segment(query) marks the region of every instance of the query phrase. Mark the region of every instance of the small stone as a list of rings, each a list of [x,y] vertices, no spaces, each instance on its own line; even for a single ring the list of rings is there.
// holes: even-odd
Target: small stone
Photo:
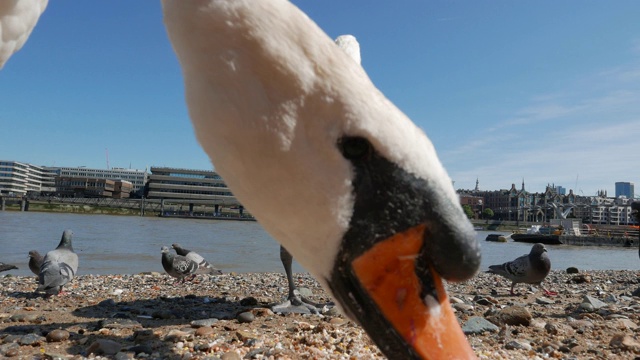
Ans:
[[[143,327],[139,322],[129,319],[114,318],[110,319],[105,319],[100,322],[100,326],[103,328],[112,329],[134,329]]]
[[[454,303],[452,307],[456,310],[458,311],[465,312],[471,312],[474,310],[474,306],[469,304],[461,303]]]
[[[273,316],[274,314],[274,312],[267,308],[254,308],[250,310],[256,317]]]
[[[332,306],[334,307],[330,307],[323,311],[322,314],[326,316],[337,316],[341,315],[341,313],[337,306]]]
[[[517,340],[512,340],[505,344],[505,348],[509,350],[513,350],[517,349],[521,350],[525,350],[527,351],[532,349],[532,346],[528,343],[523,341]]]
[[[540,319],[533,318],[530,323],[530,326],[536,328],[540,329],[544,329],[547,323],[544,321]]]
[[[244,330],[239,330],[237,331],[236,332],[236,336],[239,340],[244,342],[245,341],[253,339],[256,339],[256,335],[248,331]]]
[[[485,332],[496,332],[500,329],[494,324],[481,317],[471,317],[462,327],[463,332],[468,335],[471,334],[481,334]]]
[[[247,297],[240,300],[240,305],[245,306],[256,306],[258,303],[257,299],[254,297]]]
[[[607,306],[607,304],[602,301],[599,300],[599,299],[586,295],[583,298],[583,303],[588,303],[592,305],[595,310],[596,308],[596,310]]]
[[[225,353],[219,358],[222,360],[242,360],[242,357],[237,353],[232,351],[230,352]]]
[[[121,350],[122,346],[120,343],[111,340],[105,339],[98,339],[89,346],[87,350],[87,354],[91,354],[102,355],[100,354],[109,355],[115,355]]]
[[[620,319],[616,319],[616,323],[617,323],[619,328],[625,329],[634,330],[638,329],[638,325],[636,323],[629,319],[625,319],[624,318]]]
[[[574,329],[582,329],[593,328],[594,324],[590,321],[586,320],[572,320],[574,321],[569,321],[568,324]]]
[[[249,312],[242,312],[237,316],[237,320],[241,323],[250,323],[254,321],[255,320],[255,316],[253,313]]]
[[[536,303],[543,305],[550,305],[555,303],[555,301],[546,297],[540,297],[536,298]]]
[[[26,322],[26,314],[14,314],[8,319],[13,322]]]
[[[39,335],[35,334],[28,334],[21,336],[18,342],[21,345],[39,346],[41,343],[45,341],[45,338]]]
[[[11,349],[7,351],[4,355],[7,357],[11,357],[18,356],[19,354],[19,349],[17,348],[13,349]]]
[[[153,350],[150,345],[146,344],[140,344],[142,345],[137,345],[129,348],[128,351],[130,352],[134,352],[136,356],[142,353],[150,355],[152,354]]]
[[[10,356],[6,354],[13,350],[17,350],[19,347],[19,345],[18,344],[14,342],[9,342],[11,343],[6,343],[2,345],[0,345],[0,355],[8,356]]]
[[[210,327],[206,327],[200,327],[196,330],[195,335],[196,336],[200,337],[202,336],[206,336],[214,332],[214,329]]]
[[[201,352],[207,352],[215,345],[212,343],[203,343],[196,346],[196,349]]]
[[[577,274],[579,273],[579,269],[576,267],[570,267],[566,269],[567,274]]]
[[[35,323],[39,323],[43,322],[39,320],[39,315],[35,313],[30,313],[32,314],[26,314],[26,317],[25,315],[24,319],[26,322]]]
[[[166,341],[176,342],[184,340],[190,337],[191,335],[190,333],[183,331],[175,329],[172,329],[167,335],[165,338],[165,342]]]
[[[121,351],[114,355],[114,360],[131,360],[135,358],[134,354],[133,354],[129,352],[123,352]]]
[[[70,334],[68,331],[60,329],[56,329],[51,331],[47,334],[46,339],[49,342],[59,342],[67,340],[69,338]]]
[[[118,296],[122,294],[124,290],[122,289],[115,289],[111,294],[111,295]]]
[[[155,338],[156,336],[153,331],[154,330],[148,329],[145,329],[141,330],[137,330],[135,331],[133,336],[136,343],[139,343],[151,340]]]
[[[211,318],[207,319],[195,320],[190,323],[191,326],[195,328],[204,327],[209,327],[218,322],[219,320],[215,318]]]
[[[587,302],[582,302],[578,307],[578,311],[580,312],[584,312],[588,313],[595,312],[595,307],[591,304]]]
[[[175,315],[169,310],[162,310],[151,313],[153,318],[154,318],[166,320],[168,319],[175,318]]]
[[[532,317],[531,313],[523,306],[516,305],[514,306],[507,307],[501,310],[496,314],[489,317],[488,320],[498,325],[520,325],[529,326],[531,321]]]
[[[311,290],[309,288],[305,287],[300,287],[296,289],[296,291],[299,295],[303,297],[308,297],[306,298],[313,296],[313,294]]]
[[[635,352],[640,354],[640,343],[632,337],[623,333],[619,333],[614,335],[610,341],[609,345],[613,348],[620,348],[626,350]]]
[[[580,274],[573,277],[572,278],[569,282],[576,283],[576,284],[591,283],[592,279],[592,278],[590,275],[586,274]]]
[[[329,320],[330,325],[331,324],[337,326],[341,326],[348,323],[348,322],[349,321],[342,318],[336,317]]]

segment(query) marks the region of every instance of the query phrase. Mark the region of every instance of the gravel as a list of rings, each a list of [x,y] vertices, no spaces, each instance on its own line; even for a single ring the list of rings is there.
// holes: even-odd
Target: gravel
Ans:
[[[327,308],[319,314],[275,314],[269,309],[286,296],[286,280],[281,273],[249,273],[214,276],[200,275],[192,282],[177,284],[165,274],[145,273],[136,275],[79,276],[65,287],[67,294],[48,298],[32,292],[38,286],[35,277],[3,276],[0,280],[0,357],[62,359],[298,359],[383,359],[381,353],[360,327],[333,309]],[[516,286],[519,295],[509,296],[510,281],[496,275],[481,273],[470,281],[447,285],[454,308],[473,348],[480,359],[640,359],[640,298],[639,271],[580,271],[576,274],[553,270],[545,282],[547,288],[559,292],[555,297],[544,297],[541,288],[522,284]],[[330,304],[331,300],[309,274],[295,274],[297,285],[310,294],[311,301]]]

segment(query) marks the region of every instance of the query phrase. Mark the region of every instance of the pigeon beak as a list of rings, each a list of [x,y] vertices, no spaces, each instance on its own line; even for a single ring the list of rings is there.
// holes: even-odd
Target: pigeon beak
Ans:
[[[427,225],[422,224],[406,230],[377,243],[372,248],[353,260],[353,269],[362,286],[390,324],[419,357],[425,359],[475,359],[476,357],[459,325],[449,301],[440,276],[431,265],[422,266],[418,259],[423,251]]]

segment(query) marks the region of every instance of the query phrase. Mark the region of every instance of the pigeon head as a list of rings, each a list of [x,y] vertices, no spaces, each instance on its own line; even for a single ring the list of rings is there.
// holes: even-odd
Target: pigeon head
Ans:
[[[530,254],[536,256],[542,255],[545,252],[547,252],[547,250],[543,244],[541,243],[537,243],[535,244],[534,244],[531,250]]]
[[[69,229],[65,229],[63,233],[61,240],[57,248],[58,249],[64,248],[65,249],[73,250],[72,247],[72,243],[73,231]]]

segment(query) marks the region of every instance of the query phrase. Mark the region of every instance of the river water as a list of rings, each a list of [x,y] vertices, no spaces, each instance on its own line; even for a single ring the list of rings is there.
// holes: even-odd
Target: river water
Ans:
[[[30,250],[37,250],[42,254],[56,247],[65,228],[74,230],[73,246],[79,257],[79,274],[134,274],[147,271],[162,272],[160,248],[178,242],[184,247],[199,253],[215,266],[226,272],[283,272],[279,257],[279,245],[255,222],[245,222],[193,219],[175,219],[129,216],[89,215],[52,213],[0,211],[0,262],[17,265],[20,269],[10,272],[15,275],[30,275],[27,255]],[[547,246],[553,269],[564,269],[570,266],[591,270],[638,270],[640,266],[637,248],[603,247],[583,247],[559,245]],[[484,241],[489,232],[481,231],[476,235],[482,246],[482,270],[486,269],[489,265],[502,263],[529,252],[531,244],[511,242],[501,243]],[[294,264],[294,273],[304,271],[298,264]]]

